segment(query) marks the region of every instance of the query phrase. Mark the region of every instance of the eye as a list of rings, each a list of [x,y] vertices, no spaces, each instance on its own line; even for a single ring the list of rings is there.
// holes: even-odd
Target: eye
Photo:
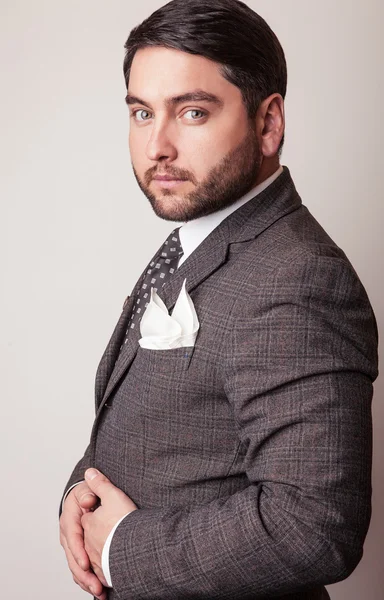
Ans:
[[[151,115],[151,113],[145,109],[137,109],[133,111],[132,110],[131,116],[137,120],[139,122],[144,122],[150,120],[151,116],[147,117],[144,115]],[[186,120],[188,120],[195,121],[200,120],[206,116],[207,114],[206,112],[198,109],[191,109],[187,111],[186,111],[183,116],[187,115],[189,113],[200,113],[201,117],[195,118],[194,116],[191,118]],[[139,114],[142,113],[142,118],[138,118],[137,115]]]
[[[199,113],[203,115],[204,116],[200,118],[202,118],[208,114],[203,111],[198,109],[191,109],[187,111],[186,112],[185,114],[184,112],[184,116],[189,113]],[[196,118],[191,118],[193,119],[188,119],[191,120],[200,120]]]
[[[135,118],[136,118],[136,115],[141,112],[142,113],[146,113],[148,115],[150,114],[149,111],[148,111],[144,109],[138,109],[133,111],[131,116]],[[142,122],[150,119],[145,118],[143,119],[137,119],[140,123],[140,121]]]

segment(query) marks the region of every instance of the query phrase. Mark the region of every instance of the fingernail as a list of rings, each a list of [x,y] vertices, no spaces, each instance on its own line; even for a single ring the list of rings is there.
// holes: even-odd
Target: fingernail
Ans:
[[[81,496],[80,501],[83,501],[88,498],[93,500],[96,497],[95,494],[90,493],[86,493]]]
[[[89,589],[92,594],[95,595],[96,595],[94,590],[91,586]]]
[[[85,478],[89,480],[91,480],[97,476],[99,472],[95,469],[91,468],[92,469],[87,469],[85,473]]]

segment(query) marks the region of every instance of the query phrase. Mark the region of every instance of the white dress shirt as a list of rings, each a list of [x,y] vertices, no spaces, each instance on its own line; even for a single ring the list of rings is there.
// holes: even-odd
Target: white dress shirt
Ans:
[[[179,232],[180,242],[183,249],[183,254],[179,260],[178,268],[201,243],[226,217],[267,188],[283,171],[283,167],[280,165],[276,172],[264,181],[253,188],[247,193],[228,207],[215,212],[184,223],[180,228]],[[112,584],[109,566],[109,551],[114,533],[121,521],[133,511],[129,511],[115,525],[112,529],[107,538],[102,551],[102,568],[104,576],[110,588]],[[77,483],[70,487],[63,499],[63,504],[66,497],[69,492]]]

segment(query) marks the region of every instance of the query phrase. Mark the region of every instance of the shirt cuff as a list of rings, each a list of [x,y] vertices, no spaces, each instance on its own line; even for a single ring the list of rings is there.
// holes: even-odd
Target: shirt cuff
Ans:
[[[114,526],[108,536],[103,547],[102,554],[101,565],[104,576],[107,582],[107,586],[111,588],[113,587],[112,584],[109,566],[109,553],[110,547],[114,533],[118,526],[125,517],[133,511],[130,511],[123,516]]]
[[[64,496],[62,502],[62,507],[61,505],[62,512],[64,507],[64,502],[69,492],[77,485],[85,481],[86,480],[82,480],[82,481],[76,483],[71,486],[67,491]]]

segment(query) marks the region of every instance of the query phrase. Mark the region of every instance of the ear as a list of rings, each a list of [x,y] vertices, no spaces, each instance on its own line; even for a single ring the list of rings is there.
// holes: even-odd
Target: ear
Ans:
[[[278,152],[279,146],[285,130],[285,113],[284,100],[280,94],[274,93],[264,100],[259,107],[256,118],[256,126],[260,143],[260,150],[264,157],[269,158],[275,156]]]

